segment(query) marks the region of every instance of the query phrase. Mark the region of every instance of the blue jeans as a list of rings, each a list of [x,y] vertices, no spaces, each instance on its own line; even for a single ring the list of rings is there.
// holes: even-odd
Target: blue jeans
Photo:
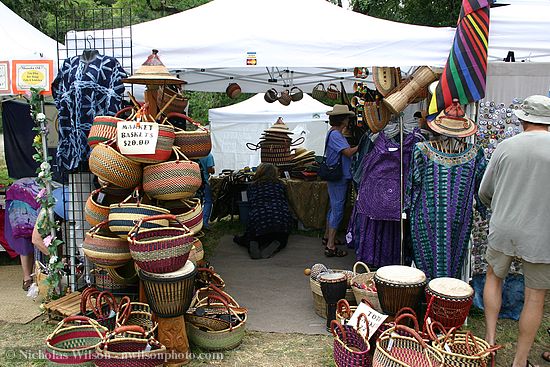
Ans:
[[[330,203],[330,207],[327,215],[328,227],[337,230],[343,218],[344,214],[345,205],[349,183],[349,179],[342,179],[344,180],[333,182],[327,182],[329,199]]]
[[[203,208],[203,227],[208,228],[209,226],[209,221],[212,209],[212,193],[210,185],[207,182],[204,186]]]

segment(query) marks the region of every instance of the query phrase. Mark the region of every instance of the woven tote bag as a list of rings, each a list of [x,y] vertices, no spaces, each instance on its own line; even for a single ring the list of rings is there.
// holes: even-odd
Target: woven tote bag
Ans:
[[[141,164],[130,159],[121,154],[113,147],[116,140],[112,139],[107,142],[96,144],[91,152],[89,160],[89,165],[90,171],[101,179],[116,186],[124,188],[135,188],[141,184],[142,172]]]
[[[116,117],[110,116],[96,116],[94,119],[88,135],[88,145],[92,148],[98,143],[107,141],[112,139],[116,137],[117,131],[117,123],[124,120]]]
[[[96,265],[105,268],[113,268],[122,266],[126,264],[131,260],[131,256],[127,241],[108,230],[109,225],[109,221],[104,221],[93,227],[86,233],[83,246],[84,253],[89,260]]]
[[[183,119],[196,127],[196,130],[192,131],[183,130],[178,128],[175,129],[175,138],[174,143],[184,155],[190,159],[196,159],[206,157],[210,152],[212,148],[211,134],[209,130],[185,114],[175,113],[169,113],[166,118],[174,117]]]
[[[187,157],[181,153],[177,147],[173,147],[176,156],[176,160],[146,166],[143,171],[143,189],[148,196],[160,200],[174,200],[192,197],[202,184],[202,178],[200,168],[198,164],[187,159]]]

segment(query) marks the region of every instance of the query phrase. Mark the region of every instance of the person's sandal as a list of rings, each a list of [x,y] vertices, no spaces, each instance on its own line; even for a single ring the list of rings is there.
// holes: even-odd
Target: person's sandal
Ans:
[[[338,249],[337,248],[331,249],[327,247],[325,247],[325,251],[324,253],[326,257],[343,257],[347,256],[347,251]]]
[[[548,351],[546,351],[541,354],[541,358],[547,362],[550,362],[550,352]]]
[[[341,240],[335,239],[335,246],[342,246],[346,245],[345,243],[340,241]],[[323,238],[322,240],[322,244],[325,248],[326,247],[328,242],[328,238]]]
[[[23,281],[22,289],[25,291],[28,291],[33,282],[33,281],[34,280],[30,279],[25,281]]]

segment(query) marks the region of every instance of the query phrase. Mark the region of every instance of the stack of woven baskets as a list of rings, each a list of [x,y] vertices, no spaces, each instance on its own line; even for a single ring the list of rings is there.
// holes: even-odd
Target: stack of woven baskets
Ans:
[[[158,125],[159,131],[154,154],[121,154],[116,140],[117,124],[124,120],[114,117],[96,117],[89,134],[89,143],[92,148],[89,163],[91,172],[98,177],[101,187],[90,194],[85,206],[85,218],[92,228],[87,234],[84,243],[84,252],[90,261],[100,268],[96,274],[103,283],[113,283],[102,288],[114,291],[122,291],[119,286],[138,281],[132,259],[141,268],[154,273],[171,272],[183,267],[190,255],[190,251],[194,244],[202,248],[195,236],[202,228],[202,206],[200,200],[193,197],[203,182],[198,163],[191,161],[208,155],[211,148],[210,132],[182,113],[176,115],[199,127],[194,131],[176,130],[167,119],[157,122],[142,107],[131,115],[133,120],[151,122]],[[118,269],[128,265],[133,271],[124,278],[115,276]],[[195,261],[201,260],[194,252],[190,258]],[[129,242],[129,232],[137,232]],[[166,236],[176,238],[171,242],[166,240]],[[139,230],[134,228],[139,221]]]

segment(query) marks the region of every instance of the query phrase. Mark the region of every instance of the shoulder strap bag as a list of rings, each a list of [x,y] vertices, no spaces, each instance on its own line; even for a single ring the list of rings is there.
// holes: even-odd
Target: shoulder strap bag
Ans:
[[[342,154],[340,151],[338,154],[338,160],[336,164],[332,166],[329,166],[326,161],[327,160],[326,153],[330,136],[334,130],[332,130],[328,135],[325,142],[325,149],[323,159],[321,163],[320,163],[318,175],[320,178],[326,181],[339,181],[343,177],[342,162],[341,158]]]

